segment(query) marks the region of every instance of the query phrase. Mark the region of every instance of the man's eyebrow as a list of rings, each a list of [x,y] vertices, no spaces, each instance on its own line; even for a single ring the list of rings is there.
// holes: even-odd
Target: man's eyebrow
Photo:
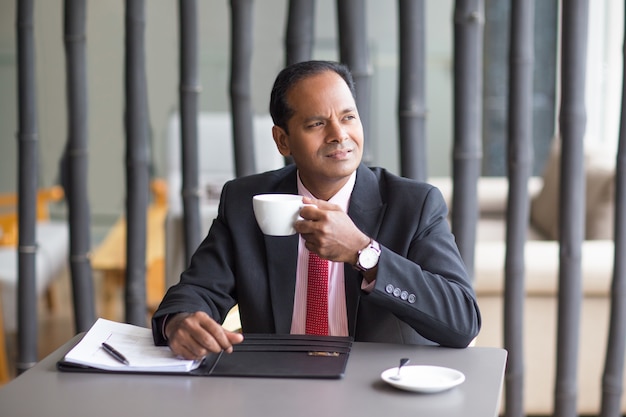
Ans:
[[[304,119],[303,118],[303,123],[309,123],[313,121],[322,120],[326,118],[325,116],[317,115],[312,115],[314,116],[310,116]]]
[[[303,123],[308,123],[314,121],[327,119],[329,117],[322,115],[313,115],[303,119]],[[356,112],[356,107],[350,106],[339,112],[339,114],[343,115],[345,114],[352,113]]]

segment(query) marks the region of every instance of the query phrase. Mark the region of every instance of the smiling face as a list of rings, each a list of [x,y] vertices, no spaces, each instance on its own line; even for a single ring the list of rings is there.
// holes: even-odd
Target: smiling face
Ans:
[[[283,156],[291,156],[298,168],[302,182],[317,198],[328,200],[344,185],[361,162],[363,150],[363,130],[354,99],[345,81],[333,71],[326,71],[304,79],[293,86],[287,94],[287,100],[294,113],[287,123],[287,131],[277,126],[273,126],[273,136],[279,150]]]

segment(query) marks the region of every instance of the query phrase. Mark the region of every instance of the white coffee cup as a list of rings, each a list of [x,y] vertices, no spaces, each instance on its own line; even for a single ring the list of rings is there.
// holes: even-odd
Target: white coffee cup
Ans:
[[[272,236],[285,236],[297,233],[293,227],[296,220],[298,220],[300,210],[304,205],[302,201],[302,196],[291,194],[261,194],[253,196],[253,209],[258,224],[264,234]]]

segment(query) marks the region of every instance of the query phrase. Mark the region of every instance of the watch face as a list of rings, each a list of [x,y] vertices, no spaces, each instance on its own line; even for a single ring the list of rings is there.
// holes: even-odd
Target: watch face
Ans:
[[[359,256],[359,264],[362,268],[367,269],[371,269],[377,264],[379,256],[378,252],[374,248],[368,247],[361,252]]]

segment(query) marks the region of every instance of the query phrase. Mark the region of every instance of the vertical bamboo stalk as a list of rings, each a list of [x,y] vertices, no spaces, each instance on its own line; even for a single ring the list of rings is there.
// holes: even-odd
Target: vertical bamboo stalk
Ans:
[[[620,122],[618,151],[616,161],[615,195],[614,264],[614,269],[611,290],[611,307],[610,322],[602,384],[602,390],[601,417],[621,417],[621,400],[623,393],[624,356],[626,349],[626,260],[623,255],[626,250],[626,66],[623,66],[621,116]],[[626,32],[624,33],[623,56],[626,57]]]
[[[64,35],[66,58],[68,118],[68,136],[63,160],[65,176],[64,180],[65,194],[68,200],[70,235],[70,253],[69,260],[71,268],[75,327],[78,332],[87,331],[95,321],[95,306],[92,271],[89,256],[91,244],[90,213],[88,197],[88,114],[86,56],[86,0],[65,0]]]
[[[356,103],[363,126],[365,140],[363,158],[366,163],[372,160],[370,133],[371,95],[371,81],[372,71],[367,43],[366,16],[366,6],[364,0],[337,0],[338,24],[340,60],[349,67],[355,81]]]
[[[289,0],[288,9],[288,15],[285,41],[286,61],[286,65],[290,65],[299,62],[310,60],[312,57],[314,31],[315,0]]]
[[[201,224],[199,204],[200,192],[199,188],[198,125],[198,97],[201,91],[198,76],[198,67],[197,0],[179,0],[180,30],[179,38],[180,58],[179,62],[180,80],[179,98],[180,102],[182,189],[184,220],[184,232],[186,264],[188,264],[193,253],[201,241]]]
[[[527,235],[530,206],[528,191],[528,181],[532,173],[533,91],[534,43],[534,0],[513,0],[511,14],[509,69],[508,142],[508,175],[509,189],[507,205],[506,249],[505,260],[504,346],[509,353],[506,371],[506,404],[505,416],[510,417],[524,417],[524,370],[523,327],[525,288],[525,262],[524,251]]]
[[[253,0],[231,0],[231,68],[230,89],[235,162],[235,170],[238,177],[256,173],[254,146],[254,135],[250,80],[253,43],[252,35],[253,31]]]
[[[315,0],[289,0],[288,12],[285,41],[285,63],[287,66],[298,62],[306,61],[312,59],[313,54],[314,34]],[[285,155],[284,160],[285,164],[289,164],[293,162],[293,158]]]
[[[38,183],[38,138],[35,61],[34,28],[34,0],[23,0],[16,3],[17,71],[18,127],[18,209],[19,213],[18,228],[19,232],[18,247],[18,309],[17,313],[18,331],[18,347],[17,368],[18,374],[27,370],[37,362],[37,327],[36,270],[36,199]]]
[[[402,176],[426,182],[428,174],[427,159],[425,85],[425,0],[398,0],[399,34],[399,87],[398,116],[400,140],[400,163]]]
[[[125,63],[126,123],[126,182],[127,186],[126,205],[127,246],[126,251],[126,293],[125,297],[126,319],[128,323],[144,326],[146,321],[146,291],[145,287],[146,263],[147,214],[149,187],[149,158],[148,153],[149,137],[144,35],[145,29],[145,9],[144,0],[127,0],[125,12],[126,16]]]
[[[562,140],[560,202],[560,221],[559,225],[560,255],[558,309],[557,352],[555,391],[555,417],[577,416],[576,406],[577,400],[577,366],[580,316],[582,293],[581,253],[584,236],[584,223],[585,179],[583,163],[583,141],[586,125],[585,96],[586,60],[588,13],[588,0],[571,0],[562,4],[562,60],[560,124]]]
[[[474,277],[474,262],[476,231],[478,216],[477,185],[481,170],[482,148],[481,136],[482,130],[482,74],[484,15],[484,5],[482,0],[457,0],[455,4],[454,19],[454,118],[453,179],[452,227],[462,257],[471,276]]]

